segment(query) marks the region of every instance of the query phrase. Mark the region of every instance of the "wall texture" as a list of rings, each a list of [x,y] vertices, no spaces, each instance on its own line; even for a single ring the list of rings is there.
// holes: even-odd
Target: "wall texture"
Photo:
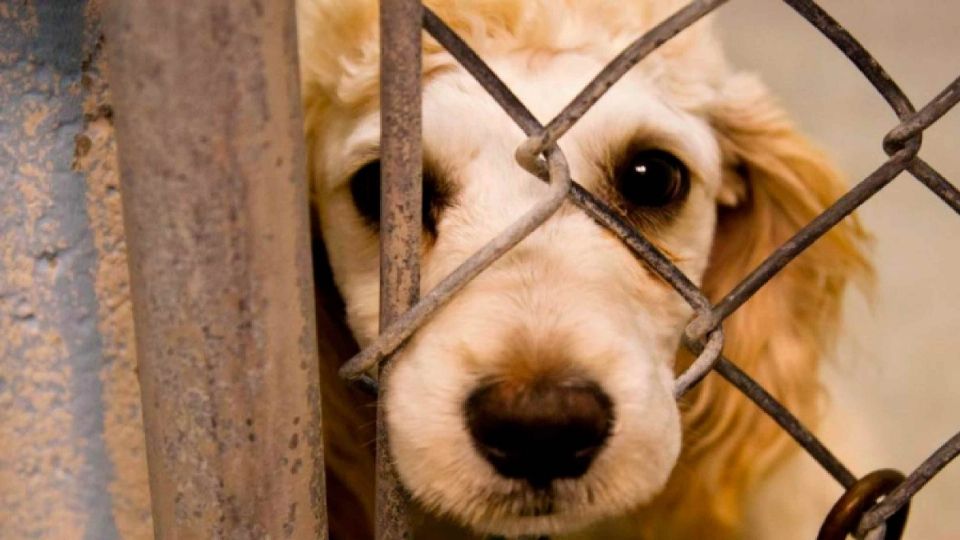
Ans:
[[[0,363],[0,538],[84,538],[88,539],[149,538],[152,530],[139,397],[134,361],[133,332],[109,101],[102,72],[99,1],[0,0]]]

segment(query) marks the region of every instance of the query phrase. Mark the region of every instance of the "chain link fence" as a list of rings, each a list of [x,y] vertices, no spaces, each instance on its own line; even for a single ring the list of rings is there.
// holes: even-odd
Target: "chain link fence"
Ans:
[[[953,436],[907,476],[887,468],[858,478],[784,406],[722,354],[723,344],[722,322],[739,308],[776,274],[839,222],[906,170],[959,214],[960,191],[918,155],[924,131],[960,101],[960,77],[918,110],[869,52],[841,25],[812,0],[783,0],[845,54],[895,112],[901,122],[881,139],[888,159],[783,244],[717,303],[712,305],[703,292],[645,238],[614,211],[572,179],[558,141],[624,74],[658,47],[724,4],[726,0],[695,0],[631,43],[614,59],[550,122],[543,126],[471,48],[435,14],[416,0],[384,0],[381,4],[382,36],[382,135],[383,207],[381,246],[381,333],[377,339],[342,367],[341,375],[374,391],[378,384],[369,374],[379,366],[383,378],[389,356],[467,283],[547,220],[566,201],[573,203],[600,225],[616,235],[638,260],[675,289],[697,314],[685,330],[683,344],[698,357],[675,381],[674,396],[679,398],[714,370],[769,415],[847,491],[826,518],[818,537],[825,540],[847,537],[900,538],[911,499],[927,482],[960,453],[960,433]],[[527,171],[549,184],[549,194],[528,212],[472,256],[424,296],[418,299],[420,218],[414,209],[420,208],[421,138],[420,111],[421,27],[437,40],[488,92],[529,138],[516,150],[516,159]],[[386,432],[378,420],[377,538],[409,537],[404,511],[405,496],[386,458]]]

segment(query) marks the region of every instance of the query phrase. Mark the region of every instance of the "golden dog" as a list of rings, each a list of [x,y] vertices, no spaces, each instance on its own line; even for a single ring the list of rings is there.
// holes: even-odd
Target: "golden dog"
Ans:
[[[750,491],[791,447],[785,434],[731,386],[712,375],[678,404],[671,395],[674,377],[691,360],[677,349],[691,310],[674,290],[642,267],[622,244],[576,208],[567,206],[470,284],[405,345],[388,385],[386,406],[391,452],[402,482],[426,513],[446,517],[481,534],[566,534],[613,516],[627,516],[628,538],[733,538],[743,534],[743,516]],[[575,179],[624,215],[715,301],[844,191],[838,175],[794,127],[755,78],[729,68],[706,20],[682,32],[632,69],[559,141]],[[301,0],[298,5],[303,89],[312,194],[329,260],[350,328],[362,346],[378,334],[379,43],[376,1]],[[512,158],[524,135],[472,77],[437,43],[425,38],[423,91],[424,211],[422,286],[425,292],[542,197],[548,186],[522,169]],[[452,0],[425,2],[478,52],[542,122],[551,119],[624,46],[685,4],[675,0]],[[865,233],[849,218],[800,256],[725,322],[725,353],[807,423],[817,420],[817,364],[833,340],[842,292],[851,277],[870,271],[861,251]],[[323,381],[332,536],[351,539],[367,537],[372,516],[372,457],[364,427],[372,410],[331,375]]]

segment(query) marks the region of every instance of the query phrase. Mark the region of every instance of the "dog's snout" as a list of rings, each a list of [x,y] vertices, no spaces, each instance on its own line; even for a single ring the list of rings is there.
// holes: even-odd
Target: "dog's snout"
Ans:
[[[544,379],[525,384],[500,381],[483,385],[475,390],[466,401],[465,412],[470,433],[479,452],[502,476],[526,480],[534,487],[543,488],[556,478],[577,478],[584,474],[608,437],[613,423],[613,405],[608,395],[595,383],[579,379],[557,381]]]

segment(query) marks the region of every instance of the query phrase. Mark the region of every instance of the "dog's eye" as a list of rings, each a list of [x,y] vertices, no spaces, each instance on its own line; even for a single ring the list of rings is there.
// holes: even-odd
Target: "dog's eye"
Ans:
[[[367,223],[374,227],[378,227],[380,218],[380,162],[376,160],[368,163],[359,169],[352,177],[350,181],[350,188],[353,201],[359,213]],[[451,189],[446,183],[439,180],[429,167],[425,166],[423,176],[423,228],[431,234],[436,235],[437,231],[436,227],[443,209],[449,206],[452,196]]]
[[[660,150],[641,150],[623,162],[616,172],[616,182],[618,190],[629,205],[637,207],[656,208],[665,206],[674,201],[682,199],[689,189],[689,171],[680,160],[670,153]]]
[[[360,168],[353,176],[350,181],[350,187],[353,201],[360,215],[367,221],[373,224],[378,224],[380,217],[380,165],[379,161],[373,161]]]

